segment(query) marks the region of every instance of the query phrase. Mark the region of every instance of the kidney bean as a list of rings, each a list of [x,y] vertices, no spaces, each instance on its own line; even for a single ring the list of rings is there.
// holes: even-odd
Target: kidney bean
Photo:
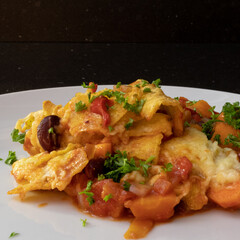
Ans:
[[[88,164],[85,168],[85,174],[86,174],[88,178],[93,179],[97,177],[98,177],[98,175],[102,174],[104,170],[104,163],[105,159],[98,158],[100,159],[94,159],[90,160]]]
[[[49,152],[50,152],[59,148],[58,135],[56,132],[56,131],[55,127],[59,125],[60,119],[58,116],[54,115],[50,115],[46,117],[40,122],[40,123],[37,130],[37,135],[39,142],[43,149]]]

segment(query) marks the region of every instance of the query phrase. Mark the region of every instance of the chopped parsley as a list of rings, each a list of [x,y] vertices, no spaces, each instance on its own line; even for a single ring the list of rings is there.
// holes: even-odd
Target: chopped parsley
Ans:
[[[143,91],[145,93],[151,92],[151,89],[149,88],[144,88]]]
[[[160,88],[160,84],[161,82],[160,78],[157,79],[152,82],[153,85],[156,85],[154,86]]]
[[[113,197],[111,193],[107,195],[102,199],[106,202],[108,201]]]
[[[133,122],[134,122],[132,118],[130,118],[128,122],[128,123],[125,124],[125,127],[128,131],[129,129],[133,124]]]
[[[90,206],[91,205],[94,203],[94,197],[93,199],[94,194],[95,193],[91,192],[90,191],[93,183],[90,179],[87,184],[87,186],[85,190],[81,192],[77,193],[80,195],[81,194],[85,194],[87,196],[87,200]]]
[[[86,191],[90,191],[93,183],[90,179],[87,184],[87,186],[85,190]]]
[[[98,181],[105,179],[105,178],[104,174],[100,174],[99,176],[98,174]]]
[[[54,128],[52,127],[48,129],[48,133],[52,133],[53,135],[54,131]]]
[[[19,233],[13,232],[9,235],[9,238],[15,237],[15,236],[19,235]]]
[[[149,167],[150,169],[151,165],[150,163],[154,160],[155,156],[152,156],[150,157],[145,161],[140,161],[139,163],[141,168],[142,168],[144,175],[145,176],[147,177],[148,175],[148,171],[147,173],[148,169]]]
[[[173,167],[172,163],[168,162],[170,163],[168,163],[163,166],[162,167],[163,171],[166,172],[171,172]]]
[[[220,134],[216,134],[214,137],[214,141],[217,141],[219,145],[220,143],[221,145],[221,141]]]
[[[126,151],[122,152],[118,150],[113,156],[110,154],[109,154],[107,159],[105,160],[104,165],[107,171],[105,172],[107,172],[104,177],[113,179],[114,182],[119,182],[122,177],[126,174],[136,170],[138,170],[140,169],[136,166],[134,158],[128,159]]]
[[[89,103],[92,103],[98,97],[98,95],[95,95],[93,96],[91,94],[89,95]],[[91,96],[92,96],[92,97]]]
[[[136,84],[135,87],[140,88],[140,84]]]
[[[81,86],[84,88],[94,89],[95,87],[95,83],[91,83],[90,85],[86,85],[86,84],[84,81]]]
[[[91,94],[93,93],[89,92],[88,95],[88,99],[90,103],[91,98]]]
[[[121,84],[121,82],[119,82],[116,84],[116,88],[120,88]]]
[[[6,164],[11,165],[15,162],[17,161],[16,152],[12,151],[9,151],[7,159],[5,161]]]
[[[79,112],[80,111],[88,109],[87,108],[86,104],[81,101],[80,101],[76,103],[75,104],[75,112]]]
[[[142,99],[139,101],[140,100],[136,100],[136,102],[132,104],[129,103],[127,98],[124,97],[125,93],[120,91],[106,90],[102,92],[98,95],[95,95],[90,98],[89,102],[92,103],[94,99],[95,99],[100,96],[105,96],[109,98],[115,97],[115,102],[120,103],[118,104],[123,104],[123,108],[124,108],[127,110],[135,113],[138,114],[140,113],[145,102],[146,101]]]
[[[82,226],[85,227],[87,223],[87,219],[80,219],[82,223]]]
[[[143,99],[139,100],[141,101],[137,100],[136,101],[134,104],[129,104],[127,101],[127,97],[124,102],[124,103],[123,107],[127,110],[135,113],[138,114],[140,113],[142,109],[145,102],[145,100]]]
[[[144,87],[148,84],[150,83],[146,80],[141,80],[142,85],[140,86]]]
[[[186,101],[186,103],[191,106],[197,103],[198,101],[193,100],[191,101],[189,100],[189,101]],[[195,109],[196,109],[196,108]],[[195,110],[196,111],[196,110]]]
[[[237,136],[235,136],[231,134],[229,134],[225,139],[224,144],[226,145],[231,144],[235,147],[236,147],[240,148],[240,134]]]
[[[184,122],[184,127],[190,127],[190,123],[187,121]]]
[[[232,126],[236,129],[240,129],[240,103],[238,102],[236,102],[232,104],[228,102],[223,106],[222,111],[224,114],[224,118],[225,122]]]
[[[202,132],[205,133],[208,139],[211,139],[214,132],[213,130],[214,124],[214,123],[218,122],[222,122],[222,121],[217,119],[219,115],[220,114],[215,114],[214,109],[215,109],[215,105],[208,110],[212,113],[211,115],[211,119],[206,122],[203,124],[202,125]]]
[[[115,129],[111,126],[108,126],[109,132],[113,131]]]
[[[27,133],[20,133],[19,135],[19,130],[17,129],[13,129],[13,131],[11,133],[12,141],[14,142],[18,142],[22,144],[24,143],[25,135]]]
[[[129,191],[131,184],[129,182],[125,181],[124,182],[123,187],[125,191]]]

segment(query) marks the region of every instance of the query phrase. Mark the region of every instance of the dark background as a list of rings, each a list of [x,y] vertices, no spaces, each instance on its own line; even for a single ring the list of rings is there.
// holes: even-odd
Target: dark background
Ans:
[[[118,82],[129,83],[138,78],[143,78],[151,81],[160,77],[164,85],[188,86],[221,90],[240,93],[240,0],[222,1],[204,0],[200,1],[174,0],[145,1],[137,0],[120,1],[112,0],[80,0],[76,1],[72,0],[27,0],[1,0],[0,5],[0,93],[4,93],[39,88],[81,85],[82,81],[88,82],[93,81],[100,84],[112,84]]]

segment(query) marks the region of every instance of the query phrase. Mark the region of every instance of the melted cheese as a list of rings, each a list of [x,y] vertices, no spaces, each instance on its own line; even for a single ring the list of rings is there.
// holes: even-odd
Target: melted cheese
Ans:
[[[204,178],[206,183],[207,183],[206,188],[210,184],[213,186],[226,184],[236,182],[240,180],[240,164],[236,152],[231,149],[227,148],[222,148],[218,146],[217,142],[212,142],[208,140],[205,134],[193,128],[187,128],[184,135],[185,136],[181,137],[175,138],[167,142],[162,146],[160,155],[164,159],[168,159],[172,161],[177,158],[182,156],[186,156],[193,164],[193,172],[197,173]]]

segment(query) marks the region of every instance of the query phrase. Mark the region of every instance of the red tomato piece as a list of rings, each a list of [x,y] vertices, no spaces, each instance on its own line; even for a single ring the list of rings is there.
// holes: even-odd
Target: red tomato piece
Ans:
[[[94,84],[94,88],[91,89],[91,92],[94,93],[97,91],[98,86],[99,85],[93,82],[90,82],[89,85],[90,87],[93,83]]]
[[[188,178],[190,172],[192,168],[192,164],[187,157],[184,156],[176,159],[173,165],[172,171],[170,172],[168,172],[168,176],[169,176],[172,183],[174,184],[178,184],[179,182],[186,181]]]
[[[154,192],[155,192],[161,195],[165,195],[171,191],[172,190],[172,186],[171,182],[170,182],[167,180],[163,178],[160,178],[154,183],[153,188]]]
[[[186,108],[186,103],[188,100],[188,99],[184,97],[180,97],[179,100],[179,102],[183,108]]]
[[[95,182],[92,186],[90,191],[94,194],[93,196],[94,202],[91,206],[87,200],[87,196],[83,193],[83,203],[86,210],[87,210],[94,215],[103,217],[110,216],[116,218],[122,216],[124,212],[124,202],[134,197],[135,195],[122,189],[120,183],[115,183],[111,180],[109,179],[105,179],[107,180],[103,180]],[[105,201],[104,202],[104,197],[111,194],[111,198],[109,200]]]
[[[113,105],[113,101],[112,101],[107,98],[103,96],[100,96],[93,100],[93,101],[90,107],[90,111],[97,114],[101,115],[103,119],[103,126],[106,127],[110,124],[110,115],[109,115],[107,107],[111,107]]]

